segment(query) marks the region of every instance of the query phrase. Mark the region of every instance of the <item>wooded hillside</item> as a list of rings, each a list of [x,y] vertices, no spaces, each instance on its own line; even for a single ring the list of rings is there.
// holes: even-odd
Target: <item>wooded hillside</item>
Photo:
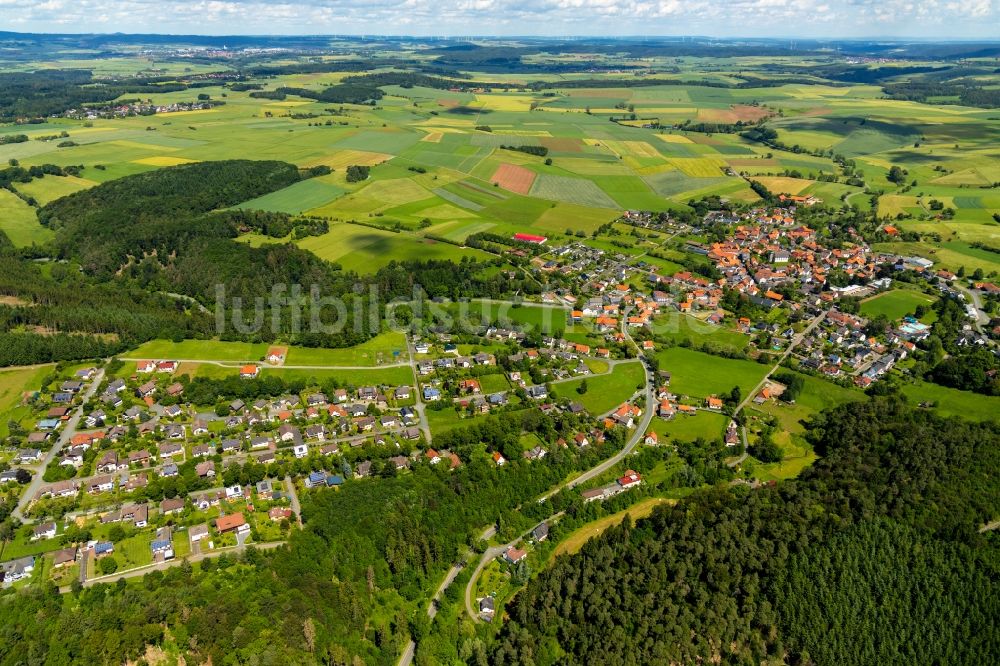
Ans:
[[[997,536],[977,529],[1000,513],[1000,485],[994,472],[1000,459],[1000,433],[995,425],[974,425],[911,409],[893,396],[828,412],[811,425],[810,438],[823,457],[799,479],[756,490],[739,487],[708,490],[633,525],[628,522],[586,545],[578,555],[561,558],[516,598],[491,659],[494,664],[692,663],[696,662],[826,664],[917,663],[993,664],[1000,655]]]

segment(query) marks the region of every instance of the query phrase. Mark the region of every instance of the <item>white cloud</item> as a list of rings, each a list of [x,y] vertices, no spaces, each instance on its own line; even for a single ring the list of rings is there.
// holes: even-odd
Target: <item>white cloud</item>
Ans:
[[[16,0],[0,0],[0,7],[17,9],[0,11],[0,29],[11,27],[21,30],[75,32],[100,31],[218,34],[311,34],[333,33],[445,35],[449,34],[574,35],[673,35],[690,34],[755,37],[777,36],[802,37],[920,36],[942,38],[995,38],[1000,21],[1000,0],[841,0],[837,2],[810,0],[310,0],[269,2],[265,0],[121,0],[116,3],[93,0],[42,0],[31,4]]]

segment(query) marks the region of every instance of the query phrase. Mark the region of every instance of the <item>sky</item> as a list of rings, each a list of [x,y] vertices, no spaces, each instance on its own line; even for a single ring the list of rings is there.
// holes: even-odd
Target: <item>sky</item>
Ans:
[[[549,36],[669,36],[692,35],[719,37],[843,38],[889,37],[935,39],[1000,39],[1000,0],[295,0],[65,0],[0,0],[0,30],[61,33],[100,32],[227,35],[330,34],[441,36],[528,35]]]

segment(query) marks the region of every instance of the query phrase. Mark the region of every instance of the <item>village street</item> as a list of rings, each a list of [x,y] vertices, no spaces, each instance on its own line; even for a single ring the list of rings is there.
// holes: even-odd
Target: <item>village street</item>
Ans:
[[[34,521],[25,517],[23,512],[33,500],[44,482],[43,477],[46,469],[58,455],[66,443],[70,441],[77,432],[77,428],[82,417],[83,409],[82,404],[74,410],[73,414],[66,423],[61,434],[56,442],[43,458],[37,467],[29,485],[22,493],[17,505],[11,514],[22,523],[29,523]],[[85,403],[92,397],[103,380],[104,374],[103,368],[96,375],[87,389],[84,393],[82,402]]]

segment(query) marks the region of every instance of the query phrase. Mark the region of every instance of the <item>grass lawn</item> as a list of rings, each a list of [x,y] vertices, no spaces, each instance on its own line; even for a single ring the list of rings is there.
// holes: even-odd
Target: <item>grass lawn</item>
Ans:
[[[672,373],[670,390],[674,393],[699,398],[727,393],[735,386],[739,386],[745,397],[757,385],[767,372],[768,366],[745,360],[723,358],[680,347],[674,347],[657,353],[661,369]]]
[[[698,411],[694,416],[678,414],[670,421],[655,417],[651,423],[651,429],[669,441],[692,441],[699,438],[710,440],[720,440],[730,420],[728,416],[720,413],[704,411]]]
[[[314,380],[320,382],[333,378],[345,385],[353,386],[370,385],[377,385],[396,386],[413,384],[413,376],[409,365],[397,367],[354,370],[297,369],[270,368],[266,367],[262,369],[262,375],[276,374],[288,381],[299,379],[307,381]]]
[[[657,506],[665,504],[674,504],[676,500],[661,498],[648,498],[626,509],[591,522],[577,529],[560,542],[552,554],[550,561],[561,555],[571,555],[580,551],[586,542],[602,533],[612,526],[618,526],[628,514],[633,521],[649,516]]]
[[[31,369],[7,370],[0,372],[0,437],[8,436],[8,421],[21,419],[28,414],[29,408],[21,406],[22,397],[25,392],[39,389],[43,377],[54,369],[54,366],[45,366],[39,368]]]
[[[425,410],[432,435],[443,433],[472,421],[467,415],[455,411],[455,409],[450,406],[442,410],[430,409]]]
[[[567,325],[567,309],[544,307],[528,304],[518,305],[485,301],[472,301],[452,304],[448,306],[449,311],[463,320],[478,324],[483,321],[492,322],[499,322],[504,325],[518,324],[550,334],[554,331],[564,330]]]
[[[509,390],[511,385],[504,374],[491,374],[478,377],[481,387],[483,393],[486,394]]]
[[[153,537],[153,533],[142,532],[114,544],[114,556],[119,563],[119,569],[123,570],[150,564],[152,560],[151,542]]]
[[[603,374],[608,372],[609,368],[609,363],[605,360],[590,358],[592,357],[583,357],[584,362],[593,374]]]
[[[71,585],[73,581],[79,579],[79,564],[75,563],[69,566],[64,566],[58,569],[54,568],[51,563],[46,563],[46,568],[49,579],[52,583],[59,587]]]
[[[44,539],[32,542],[26,534],[30,534],[32,528],[27,528],[25,533],[19,532],[14,540],[9,542],[5,542],[0,557],[4,561],[18,558],[30,555],[36,555],[60,549],[60,538]]]
[[[394,331],[381,334],[357,346],[337,349],[297,347],[288,347],[285,365],[348,366],[375,366],[382,363],[406,362],[404,333]],[[214,340],[187,340],[177,343],[166,340],[154,340],[144,344],[128,354],[128,358],[210,360],[236,363],[261,361],[270,345],[263,343],[226,342]],[[395,358],[391,354],[395,351],[401,351],[400,358]]]
[[[902,391],[915,406],[923,402],[935,403],[934,409],[943,416],[958,416],[965,419],[976,421],[1000,421],[1000,397],[988,396],[968,391],[964,391],[941,386],[927,382],[920,382],[912,384],[907,384],[902,387]]]
[[[893,290],[875,296],[863,302],[860,307],[861,314],[867,317],[871,317],[882,314],[892,321],[900,319],[905,315],[912,314],[916,307],[920,305],[931,305],[935,299],[923,293],[911,290]]]
[[[652,329],[653,337],[662,338],[677,343],[683,340],[688,340],[699,345],[709,343],[718,347],[739,352],[744,350],[748,345],[750,337],[724,325],[715,325],[707,323],[693,316],[675,311],[671,311],[655,317]]]
[[[632,396],[644,381],[644,373],[641,363],[637,361],[618,364],[611,373],[555,384],[554,388],[559,395],[581,403],[593,415],[603,414],[613,409]],[[587,382],[588,391],[581,395],[576,390],[583,381]]]
[[[346,386],[377,385],[396,386],[413,384],[412,372],[408,366],[362,369],[303,369],[261,366],[260,376],[269,375],[276,375],[288,381],[299,380],[321,383],[333,378]],[[192,377],[207,377],[217,379],[224,378],[238,374],[239,367],[220,366],[208,363],[183,363],[178,374],[187,374]],[[126,376],[130,373],[122,373]]]
[[[288,365],[370,366],[407,361],[405,336],[402,332],[390,331],[379,335],[361,344],[348,348],[334,349],[290,347],[285,362]],[[392,355],[395,351],[401,352],[397,358]]]
[[[167,340],[153,340],[141,345],[126,356],[130,358],[173,360],[180,359],[244,362],[258,361],[266,354],[269,345],[265,343],[226,342],[214,340],[185,340],[177,343]]]

